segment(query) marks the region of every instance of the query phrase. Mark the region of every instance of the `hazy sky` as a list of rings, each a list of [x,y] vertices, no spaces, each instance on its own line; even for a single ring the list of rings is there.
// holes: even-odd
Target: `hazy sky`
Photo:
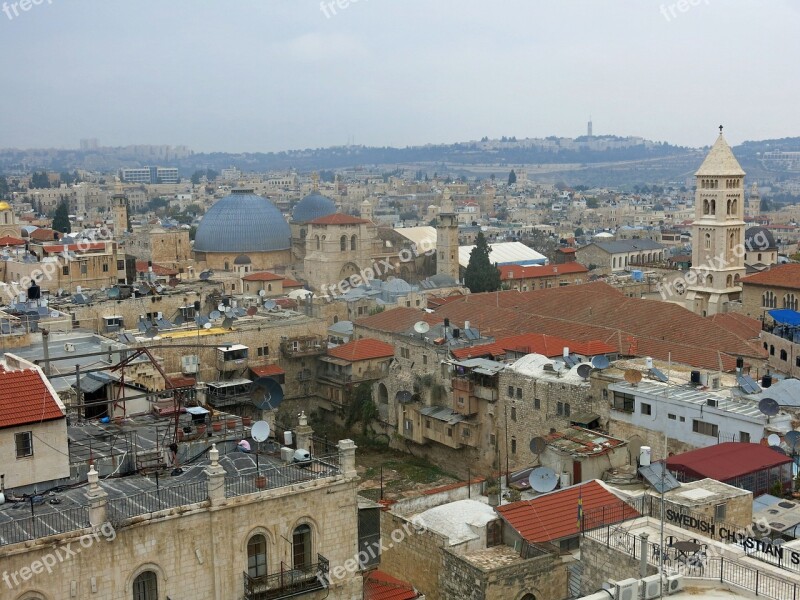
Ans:
[[[798,58],[800,54],[800,3],[796,0],[687,0],[682,13],[676,0],[353,0],[323,11],[319,0],[36,0],[26,12],[8,3],[0,14],[0,147],[77,147],[80,138],[97,137],[102,145],[185,144],[198,151],[264,151],[338,145],[348,143],[398,146],[507,136],[583,135],[590,113],[596,134],[636,135],[692,146],[712,144],[720,122],[730,142],[800,135]]]

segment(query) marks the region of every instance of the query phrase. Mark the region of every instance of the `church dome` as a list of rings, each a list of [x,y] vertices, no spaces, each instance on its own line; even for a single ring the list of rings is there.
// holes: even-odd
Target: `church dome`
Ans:
[[[250,258],[246,255],[238,255],[234,261],[234,265],[250,265],[252,262]]]
[[[764,251],[778,249],[772,233],[766,228],[758,226],[749,227],[745,232],[745,248],[749,251]]]
[[[328,216],[337,212],[336,204],[333,200],[316,192],[313,192],[302,199],[294,208],[292,214],[292,221],[296,223],[306,223],[322,217]]]
[[[282,251],[290,248],[291,229],[281,213],[269,199],[256,195],[251,189],[238,189],[212,206],[202,219],[196,233],[194,247],[196,252],[241,253]]]
[[[8,202],[4,201],[0,201],[0,211],[4,211],[13,209],[12,208],[11,206]]]

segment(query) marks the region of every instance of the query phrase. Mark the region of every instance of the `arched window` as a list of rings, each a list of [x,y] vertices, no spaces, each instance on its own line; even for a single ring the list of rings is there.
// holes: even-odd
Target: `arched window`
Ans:
[[[735,232],[731,232],[729,235],[729,249],[732,250],[734,249],[736,237]]]
[[[307,234],[306,230],[305,228],[301,228],[300,231],[300,239],[303,240],[306,238]]]
[[[732,202],[729,198],[727,201],[726,214],[731,216]]]
[[[713,275],[709,274],[707,277],[707,283],[709,286],[713,285]]]
[[[728,275],[726,279],[726,285],[728,288],[732,287],[733,281],[733,277],[730,275]]]
[[[780,351],[780,359],[784,361],[786,361],[788,358],[787,351],[783,349],[781,350]]]
[[[354,252],[357,248],[357,236],[355,235],[354,234],[351,238],[351,245],[350,249]]]
[[[705,249],[710,249],[711,247],[711,237],[710,233],[706,233],[705,236]]]
[[[133,583],[133,600],[158,600],[158,593],[157,576],[155,572],[147,570],[143,572],[136,577]]]
[[[320,250],[320,238],[318,234],[317,236],[316,234],[315,239],[316,250]]]
[[[340,237],[340,250],[342,251],[346,251],[347,249],[347,237],[348,236],[344,235]]]
[[[272,284],[270,283],[268,283],[267,291],[272,291]]]
[[[267,541],[265,536],[261,534],[253,535],[249,540],[247,546],[248,568],[248,576],[254,579],[263,577],[267,575]]]
[[[710,202],[710,211],[712,215],[715,215],[716,213],[716,202],[713,198]]]
[[[703,204],[703,215],[709,215],[710,213],[710,208],[709,201],[704,199]]]
[[[617,266],[617,261],[616,257],[613,257],[612,260],[612,268],[616,268]]]
[[[308,568],[312,565],[312,547],[311,529],[309,525],[303,524],[295,528],[293,534],[293,569],[302,570]]]

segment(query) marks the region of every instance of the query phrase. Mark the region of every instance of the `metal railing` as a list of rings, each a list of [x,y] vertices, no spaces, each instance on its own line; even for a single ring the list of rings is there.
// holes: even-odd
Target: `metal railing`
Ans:
[[[53,535],[66,533],[83,529],[90,526],[88,506],[79,506],[55,512],[47,513],[20,518],[15,518],[11,521],[0,523],[0,546],[19,543]],[[24,510],[23,506],[19,510]]]
[[[248,573],[244,571],[244,600],[277,600],[314,592],[325,588],[329,578],[329,561],[321,555],[317,555],[318,562],[314,564],[293,568],[281,562],[279,572],[259,578],[250,577]]]
[[[258,473],[225,478],[225,494],[227,498],[256,493],[266,490],[274,489],[324,478],[337,476],[341,474],[338,454],[322,457],[315,457],[307,461],[277,466],[267,465],[260,467]]]
[[[207,481],[201,481],[166,487],[161,487],[121,498],[109,499],[108,504],[108,518],[111,523],[120,523],[127,519],[142,515],[176,507],[204,502],[208,499]]]

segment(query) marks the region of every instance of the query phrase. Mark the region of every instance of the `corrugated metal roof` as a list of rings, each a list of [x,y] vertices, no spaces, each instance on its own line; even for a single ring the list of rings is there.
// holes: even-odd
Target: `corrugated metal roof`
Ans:
[[[545,256],[520,242],[489,243],[490,249],[490,262],[499,266],[511,264],[528,266],[545,264],[547,260]],[[475,246],[459,246],[459,263],[462,267],[466,267],[469,262],[470,255]]]
[[[670,470],[682,472],[694,477],[715,479],[722,482],[728,481],[734,478],[792,462],[792,458],[777,452],[766,446],[750,443],[728,442],[695,450],[667,458],[667,465]]]
[[[455,412],[451,409],[442,407],[431,406],[429,407],[425,407],[420,410],[421,414],[446,423],[453,425],[467,420],[465,416]]]

